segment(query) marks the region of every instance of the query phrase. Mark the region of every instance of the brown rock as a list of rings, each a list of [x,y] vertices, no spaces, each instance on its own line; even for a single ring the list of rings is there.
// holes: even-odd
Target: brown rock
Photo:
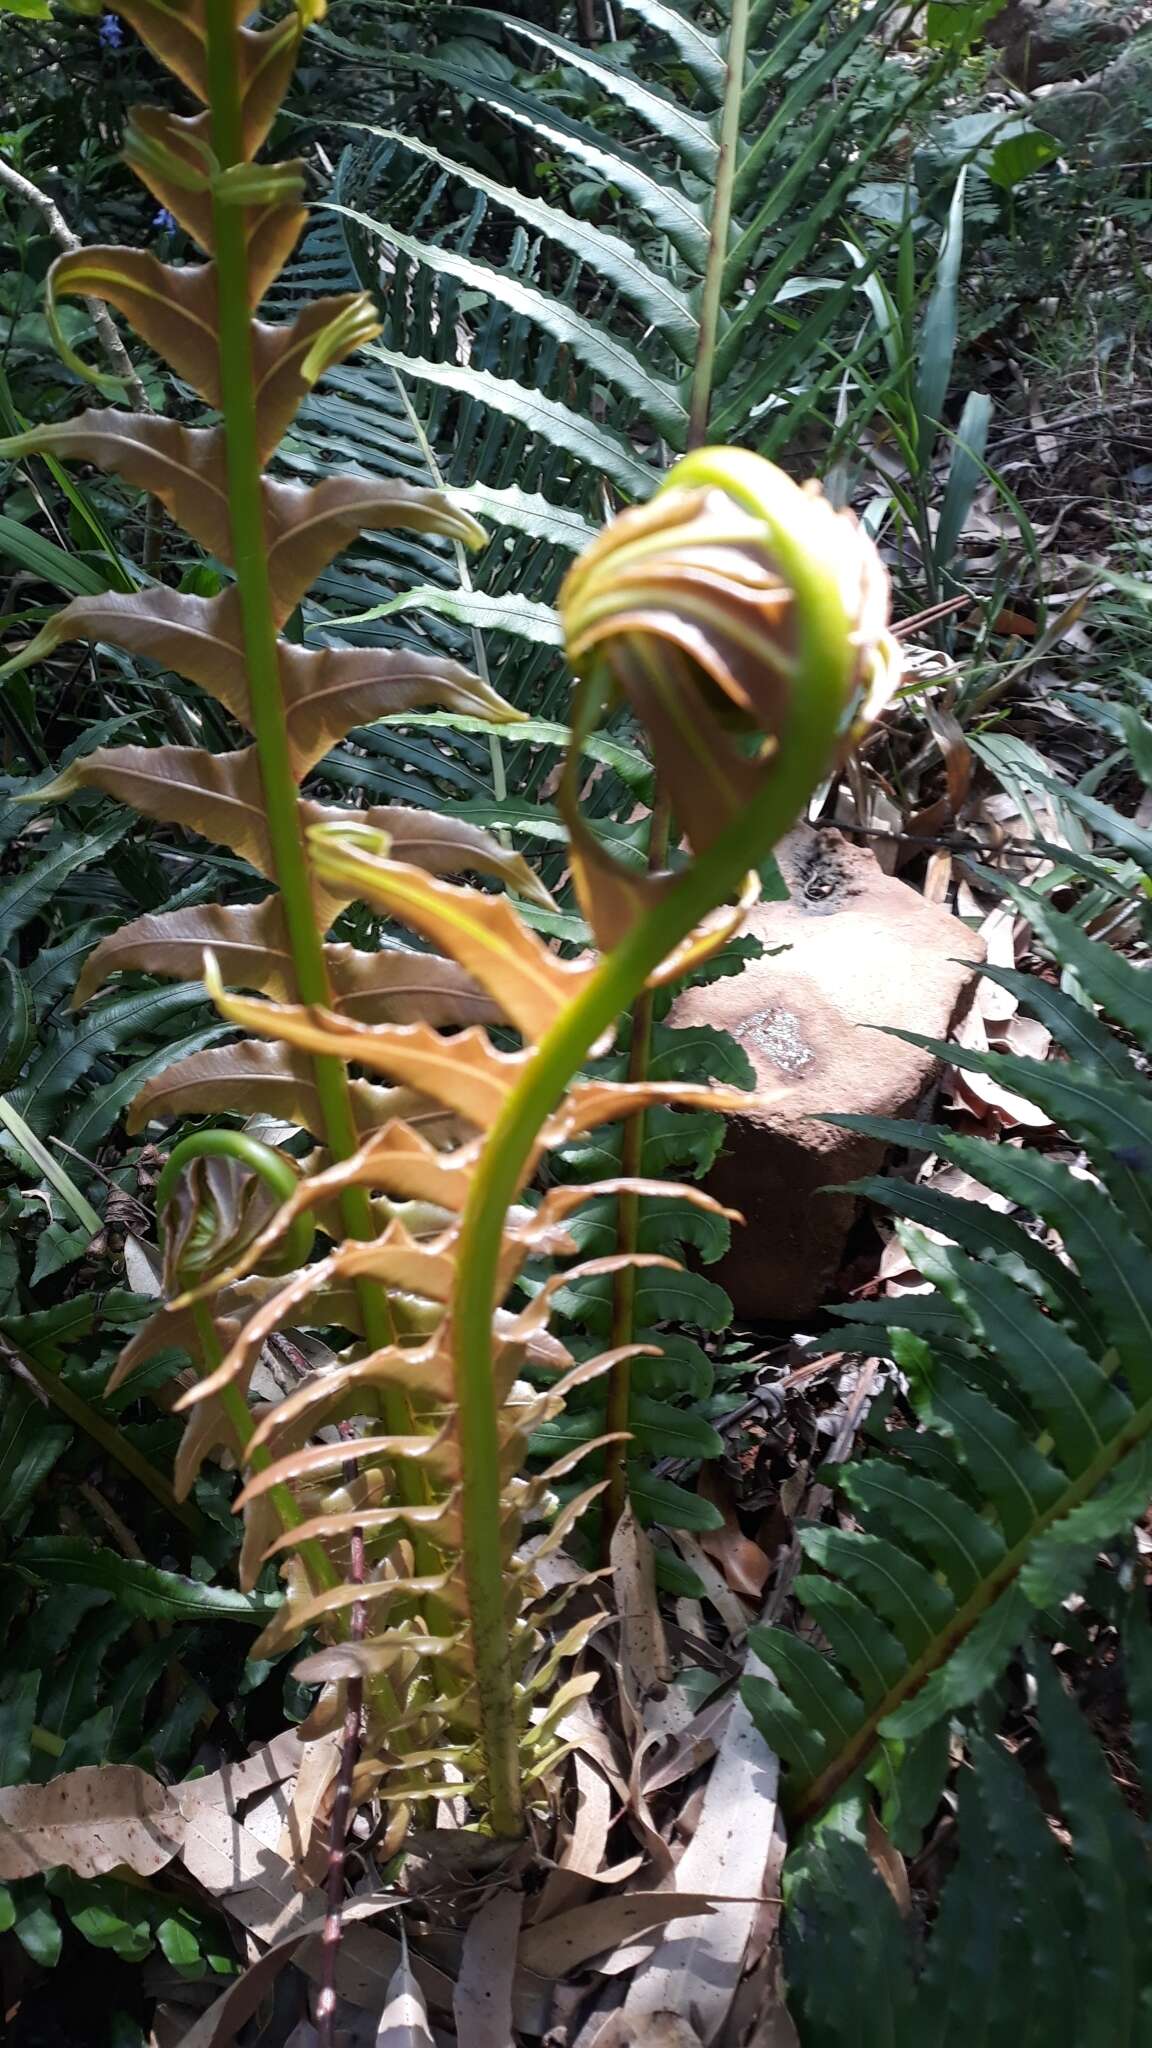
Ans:
[[[820,1190],[879,1170],[885,1147],[819,1120],[820,1110],[910,1118],[924,1111],[939,1065],[924,1051],[863,1027],[888,1024],[943,1039],[958,1021],[971,997],[984,943],[960,921],[882,871],[871,853],[852,846],[837,831],[798,827],[778,852],[791,900],[756,908],[745,925],[768,947],[788,948],[749,964],[742,973],[684,993],[668,1019],[673,1025],[711,1025],[728,1031],[743,1046],[770,1096],[730,1123],[726,1145],[707,1183],[711,1192],[744,1212],[747,1228],[734,1227],[732,1251],[710,1272],[730,1293],[739,1316],[783,1321],[819,1307],[834,1279],[856,1208],[854,1197]]]
[[[1039,86],[1093,74],[1141,27],[1146,9],[1130,0],[1009,0],[983,30],[985,42],[1000,51],[1000,66],[1013,84],[1029,92]]]

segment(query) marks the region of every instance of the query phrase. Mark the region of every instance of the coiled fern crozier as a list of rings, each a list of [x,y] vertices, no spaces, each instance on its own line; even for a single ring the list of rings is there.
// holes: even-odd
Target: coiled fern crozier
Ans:
[[[319,1148],[306,1167],[241,1132],[194,1133],[175,1150],[160,1187],[170,1302],[123,1354],[122,1374],[152,1350],[182,1345],[201,1369],[175,1405],[191,1412],[176,1475],[186,1491],[205,1455],[222,1444],[245,1466],[243,1579],[286,1553],[287,1597],[256,1653],[282,1648],[313,1627],[324,1645],[300,1670],[328,1687],[308,1728],[364,1724],[355,1795],[380,1787],[388,1798],[470,1789],[496,1832],[522,1829],[526,1786],[548,1769],[569,1688],[553,1683],[589,1623],[545,1646],[543,1595],[519,1543],[525,1521],[548,1516],[551,1486],[589,1446],[530,1481],[519,1476],[528,1432],[562,1406],[565,1388],[610,1368],[614,1354],[575,1365],[545,1327],[552,1287],[505,1307],[527,1257],[565,1252],[564,1215],[599,1188],[558,1188],[533,1207],[521,1200],[547,1147],[652,1101],[740,1102],[706,1089],[579,1080],[581,1066],[647,982],[675,976],[733,931],[752,875],[856,729],[884,703],[897,677],[883,569],[855,523],[754,456],[703,449],[677,466],[649,504],[619,517],[576,564],[562,592],[563,625],[578,681],[563,796],[577,896],[604,956],[564,963],[538,940],[508,896],[443,879],[470,869],[530,896],[532,873],[482,832],[401,808],[330,813],[302,793],[308,774],[352,725],[428,702],[508,723],[518,714],[458,665],[403,652],[291,645],[277,635],[311,580],[366,525],[406,525],[480,546],[481,530],[439,494],[340,474],[308,489],[263,473],[306,390],[375,329],[363,295],[312,305],[289,324],[265,325],[256,310],[302,229],[303,166],[256,162],[318,0],[301,0],[272,28],[246,29],[244,0],[127,0],[120,11],[202,106],[192,117],[138,109],[128,132],[128,160],[208,258],[178,269],[136,250],[92,248],[57,263],[50,290],[103,295],[221,416],[201,429],[105,409],[6,444],[95,461],[150,491],[235,578],[212,600],[161,589],[76,600],[17,659],[24,664],[68,637],[113,641],[173,668],[220,700],[250,742],[222,755],[187,747],[97,749],[40,796],[94,788],[228,847],[274,885],[262,903],[151,915],[102,942],[86,968],[79,999],[122,968],[205,979],[223,1017],[251,1036],[177,1064],[148,1084],[132,1109],[135,1127],[165,1115],[269,1111],[309,1132]],[[647,729],[686,857],[676,871],[639,878],[610,859],[580,818],[581,748],[602,712],[622,697]],[[270,1332],[303,1320],[348,1331],[352,1347],[266,1414],[249,1410],[250,1376]],[[353,898],[406,926],[431,950],[360,953],[325,936]],[[549,1392],[526,1401],[515,1384],[526,1359],[556,1372]],[[596,1486],[567,1505],[541,1543],[555,1547]],[[370,1433],[316,1443],[320,1428],[368,1416]],[[520,1041],[497,1048],[486,1027],[497,1021]]]

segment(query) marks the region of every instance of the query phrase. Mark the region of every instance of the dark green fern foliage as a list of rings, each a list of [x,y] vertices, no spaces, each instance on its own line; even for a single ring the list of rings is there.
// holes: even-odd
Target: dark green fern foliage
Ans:
[[[1101,1741],[1045,1651],[1034,1657],[1035,1725],[1009,1746],[988,1731],[971,1731],[957,1782],[956,1829],[933,1863],[946,1871],[930,1928],[925,1933],[917,1913],[903,1920],[864,1843],[858,1800],[846,1800],[815,1827],[788,1867],[786,1963],[789,2005],[806,2048],[949,2048],[1141,2048],[1152,2036],[1152,1861],[1146,1790],[1152,1761],[1152,1646],[1145,1588],[1139,1588],[1124,1622],[1129,1737],[1118,1774],[1110,1740]]]
[[[1044,1062],[933,1044],[944,1059],[991,1076],[1042,1108],[1086,1156],[1093,1179],[1048,1152],[970,1138],[952,1131],[846,1118],[848,1126],[940,1154],[1012,1204],[1024,1221],[894,1178],[864,1182],[860,1190],[898,1215],[902,1239],[936,1295],[865,1306],[868,1350],[887,1350],[902,1371],[921,1429],[896,1431],[839,1477],[857,1526],[817,1525],[800,1533],[806,1562],[795,1591],[828,1648],[786,1629],[759,1630],[756,1643],[775,1679],[746,1680],[747,1700],[788,1765],[787,1798],[795,1821],[812,1818],[894,1744],[908,1745],[985,1693],[1042,1616],[1080,1589],[1098,1553],[1142,1514],[1152,1494],[1152,1100],[1143,1065],[1152,1048],[1152,986],[1145,972],[1044,897],[1009,885],[1065,976],[1064,990],[1032,977],[1006,977],[1024,1005],[1043,1018],[1066,1056]],[[1070,1265],[1026,1227],[1029,1214],[1052,1228]],[[953,1240],[944,1246],[923,1234],[925,1226]]]

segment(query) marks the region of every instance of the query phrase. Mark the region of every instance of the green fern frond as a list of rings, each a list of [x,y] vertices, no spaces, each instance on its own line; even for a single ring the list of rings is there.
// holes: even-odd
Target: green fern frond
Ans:
[[[1093,1010],[1098,1003],[1147,1055],[1152,1049],[1152,1011],[1143,971],[1032,892],[1011,888],[1076,992],[996,970],[1026,1007],[1043,1016],[1069,1056],[1047,1063],[916,1039],[943,1058],[983,1073],[1044,1108],[1087,1155],[1091,1180],[1051,1155],[939,1130],[853,1116],[831,1119],[862,1133],[937,1153],[1058,1235],[1060,1258],[1021,1223],[979,1204],[893,1179],[871,1179],[856,1187],[900,1217],[899,1233],[916,1267],[938,1290],[928,1299],[864,1305],[870,1331],[881,1321],[924,1433],[894,1436],[889,1456],[867,1456],[840,1476],[859,1525],[853,1531],[817,1526],[800,1533],[807,1565],[795,1588],[831,1652],[781,1629],[757,1631],[755,1645],[777,1680],[748,1679],[747,1702],[790,1766],[788,1796],[795,1819],[816,1817],[891,1742],[907,1742],[981,1697],[1028,1635],[1035,1617],[1079,1590],[1097,1555],[1143,1512],[1152,1493],[1152,1107],[1140,1061]],[[927,1441],[937,1447],[928,1465],[914,1447]]]
[[[1139,2048],[1152,2024],[1152,1952],[1146,1935],[1152,1869],[1148,1822],[1132,1806],[1132,1770],[1122,1788],[1088,1719],[1069,1696],[1054,1660],[1043,1650],[1033,1659],[1036,1735],[1009,1746],[983,1729],[967,1729],[957,1785],[955,1846],[927,1938],[902,1916],[868,1849],[860,1798],[846,1798],[817,1826],[791,1860],[785,1882],[788,1916],[785,1954],[790,2006],[806,2048],[913,2048],[913,2044],[975,2041],[987,2048]],[[1148,1727],[1152,1646],[1144,1587],[1129,1602],[1124,1628],[1124,1663],[1132,1731]],[[948,1759],[945,1749],[935,1791],[942,1794]]]

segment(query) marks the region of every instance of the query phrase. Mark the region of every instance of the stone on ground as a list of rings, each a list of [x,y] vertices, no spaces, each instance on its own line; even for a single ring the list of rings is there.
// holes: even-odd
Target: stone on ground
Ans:
[[[945,1039],[962,1016],[974,989],[984,943],[959,920],[881,870],[871,852],[854,847],[835,830],[803,826],[778,849],[791,900],[757,907],[743,927],[779,953],[752,962],[738,975],[687,991],[672,1008],[672,1025],[721,1027],[745,1048],[764,1093],[745,1114],[730,1120],[726,1145],[706,1184],[712,1193],[745,1213],[747,1227],[734,1227],[732,1249],[710,1272],[728,1291],[741,1318],[789,1321],[811,1312],[829,1297],[856,1209],[854,1197],[820,1190],[879,1170],[885,1147],[822,1121],[820,1111],[912,1118],[925,1113],[940,1069],[934,1056],[868,1027],[893,1026]]]

